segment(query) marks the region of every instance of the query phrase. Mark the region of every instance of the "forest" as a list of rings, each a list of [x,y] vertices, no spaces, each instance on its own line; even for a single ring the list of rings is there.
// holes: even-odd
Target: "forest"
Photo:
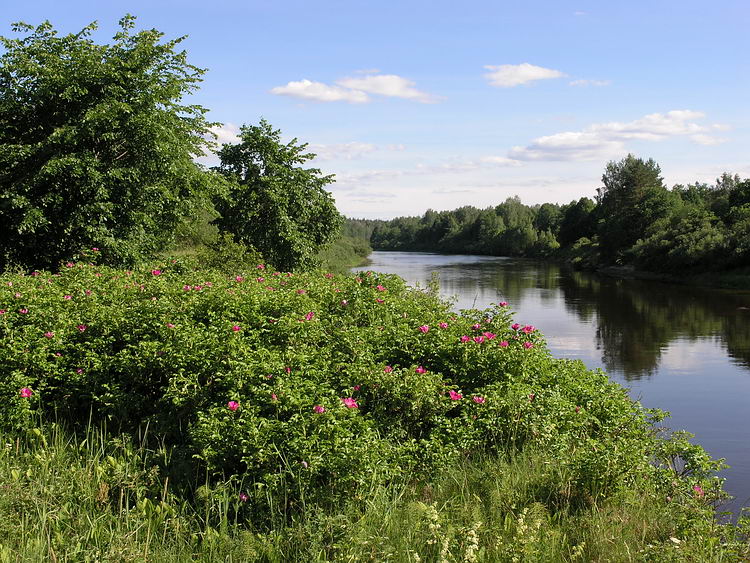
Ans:
[[[633,266],[641,270],[670,273],[689,272],[715,272],[747,267],[750,263],[750,180],[724,172],[713,185],[698,183],[666,187],[657,162],[629,155],[621,160],[608,162],[594,198],[584,197],[566,204],[545,203],[540,205],[525,205],[516,195],[495,206],[481,209],[467,205],[451,211],[428,210],[422,217],[400,217],[390,220],[349,220],[346,231],[352,235],[368,238],[373,248],[379,250],[419,251],[547,258],[561,258],[583,268],[596,268],[604,266]]]

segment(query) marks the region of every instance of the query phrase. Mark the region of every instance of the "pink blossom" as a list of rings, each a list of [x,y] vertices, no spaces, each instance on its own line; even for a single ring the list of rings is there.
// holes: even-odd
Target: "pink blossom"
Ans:
[[[460,341],[464,343],[467,342],[468,342],[472,339],[467,335],[463,335],[460,337]]]
[[[240,282],[244,281],[244,278],[242,276],[238,275],[234,278],[236,282]]]
[[[162,271],[157,269],[153,270],[151,272],[153,276],[158,276],[162,274]]]
[[[232,330],[235,332],[237,332],[241,330],[241,327],[238,325],[233,325]]]
[[[427,370],[422,366],[418,366],[415,370],[415,372],[419,374],[423,374],[427,372]]]
[[[17,298],[23,297],[22,296],[22,294],[20,293],[15,293],[14,297]]]
[[[249,500],[249,496],[245,493],[244,492],[239,494],[239,498],[242,503],[246,502]]]
[[[20,396],[23,398],[28,398],[32,396],[33,392],[30,388],[26,387],[25,387],[20,390]]]
[[[36,271],[35,271],[31,273],[31,276],[36,277],[40,275],[40,272]]]
[[[92,293],[92,291],[87,289],[86,291],[85,289],[85,295],[90,296]]]
[[[442,322],[438,324],[439,328],[444,329],[448,328],[448,323]]]
[[[423,325],[417,328],[423,333],[427,333],[429,330],[429,326],[427,325]]]
[[[275,291],[275,288],[271,286],[267,286],[264,288],[268,291]]]
[[[262,270],[263,270],[267,267],[263,264],[259,264],[258,266],[257,264],[257,269]]]
[[[298,289],[296,292],[296,293],[301,295],[306,293],[306,290],[302,289]]]
[[[28,309],[24,308],[21,309],[20,308],[18,312],[21,314],[26,314],[28,313]]]
[[[379,292],[387,291],[387,288],[381,285],[377,285],[376,288]]]
[[[256,280],[258,283],[264,282],[265,280],[265,278],[263,277],[257,277]]]
[[[529,334],[535,330],[535,327],[532,325],[526,325],[520,330],[526,334]]]
[[[482,329],[481,324],[477,323],[473,325],[472,324],[472,329],[477,330]]]
[[[61,352],[56,352],[55,351],[54,356],[59,357],[63,356]]]
[[[81,368],[79,368],[74,371],[79,375],[82,375],[84,372],[85,371]]]
[[[93,247],[91,250],[95,252],[98,252],[99,250],[99,248],[97,247]]]
[[[355,385],[354,387],[353,385],[353,390],[355,391],[359,391],[361,388],[361,386],[359,385]]]
[[[359,408],[359,406],[355,400],[355,399],[351,397],[346,397],[348,398],[341,398],[341,400],[347,408]]]
[[[324,274],[324,276],[325,278],[330,279],[334,277],[335,276],[331,273],[328,273]]]
[[[473,341],[477,343],[481,343],[485,340],[484,336],[475,336],[474,338],[473,336]]]
[[[534,402],[534,401],[536,397],[535,393],[532,393],[528,395],[528,397],[530,402]]]
[[[449,390],[449,396],[451,400],[457,401],[462,399],[462,394],[459,393],[453,390]]]
[[[189,291],[193,288],[189,285],[184,285],[182,289],[184,290],[182,291]]]
[[[291,372],[291,368],[287,366],[286,368],[285,366],[285,372],[288,374],[292,373]]]
[[[54,337],[54,332],[48,331],[50,332],[45,332],[44,335],[46,338],[50,339]]]
[[[229,401],[227,404],[227,408],[232,411],[237,411],[240,405],[237,401]]]
[[[69,268],[70,268],[74,266],[75,265],[71,262],[68,262],[64,265]]]
[[[348,301],[347,300],[343,300],[339,303],[343,306],[347,306],[348,305]]]
[[[66,300],[71,300],[72,298],[72,296],[70,295],[64,295],[63,299],[64,298]]]
[[[315,405],[313,408],[314,412],[320,414],[321,414],[327,411],[326,410],[323,406],[319,405]]]
[[[524,342],[523,344],[524,348],[529,349],[533,348],[533,343],[529,342]]]
[[[6,314],[7,311],[3,309],[0,309],[0,315]]]
[[[305,316],[305,320],[308,321],[312,320],[315,314],[314,312],[308,312]]]
[[[498,343],[498,346],[501,347],[505,348],[509,346],[509,345],[508,341],[505,341],[505,340]]]
[[[380,304],[384,303],[384,300],[379,298],[376,298],[375,301]]]
[[[384,373],[390,373],[394,370],[393,369],[390,365],[386,365],[384,368]]]
[[[511,327],[512,330],[518,330],[520,328],[520,324],[516,323],[514,323]]]
[[[502,307],[505,307],[509,304],[505,301],[502,301],[497,304]]]
[[[705,494],[704,490],[698,485],[694,485],[696,486],[693,486],[693,490],[699,498],[703,498]]]
[[[172,323],[166,323],[166,326],[169,328],[175,328],[175,325]]]
[[[271,399],[274,401],[276,401],[278,398],[276,394],[274,393],[271,394]]]
[[[495,334],[491,332],[484,332],[483,334],[487,340],[493,340],[495,337],[496,339],[496,334]]]
[[[82,324],[78,324],[80,325],[77,325],[77,329],[81,332],[83,332],[88,328],[87,325]]]
[[[274,272],[273,271],[272,276],[276,277],[281,275],[281,273],[279,272]]]
[[[483,397],[479,396],[473,396],[472,399],[475,403],[480,404],[484,404],[486,401],[487,400]]]

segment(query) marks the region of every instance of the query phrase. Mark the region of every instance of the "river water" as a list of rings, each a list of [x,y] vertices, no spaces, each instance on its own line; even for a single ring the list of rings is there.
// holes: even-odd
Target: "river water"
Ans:
[[[629,389],[631,396],[646,406],[667,410],[673,415],[662,424],[674,429],[686,429],[714,457],[725,458],[731,467],[720,474],[726,479],[725,489],[736,498],[720,508],[737,514],[743,506],[750,506],[750,293],[678,285],[651,281],[613,279],[591,273],[571,271],[555,264],[515,258],[377,251],[370,254],[369,270],[397,274],[413,285],[425,287],[434,271],[439,276],[441,295],[455,299],[455,309],[488,307],[491,302],[507,301],[520,324],[532,324],[541,330],[554,357],[580,359],[590,368],[603,368],[611,378]]]

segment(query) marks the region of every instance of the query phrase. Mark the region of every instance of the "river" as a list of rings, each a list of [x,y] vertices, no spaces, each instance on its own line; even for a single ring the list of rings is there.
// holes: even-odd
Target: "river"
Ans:
[[[631,396],[646,406],[668,410],[672,416],[663,423],[673,429],[686,429],[714,457],[725,458],[731,467],[720,474],[726,479],[725,489],[736,498],[720,508],[737,514],[743,506],[750,506],[750,293],[679,285],[651,281],[614,279],[591,273],[571,271],[555,264],[516,258],[377,251],[370,254],[369,270],[397,274],[413,285],[427,286],[433,271],[439,275],[441,295],[455,299],[455,309],[488,307],[491,302],[507,301],[521,324],[532,324],[541,330],[554,357],[580,359],[590,368],[603,368],[611,378],[629,389]]]

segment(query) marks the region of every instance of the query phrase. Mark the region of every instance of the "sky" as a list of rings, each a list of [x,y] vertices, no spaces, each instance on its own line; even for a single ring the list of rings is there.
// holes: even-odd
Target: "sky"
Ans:
[[[201,88],[189,100],[209,109],[208,119],[223,124],[215,130],[221,142],[234,142],[241,124],[253,125],[263,118],[282,131],[284,139],[305,142],[318,157],[310,164],[337,178],[330,188],[343,215],[359,218],[389,218],[472,205],[485,209],[517,194],[525,204],[562,203],[594,196],[607,162],[631,154],[658,162],[666,185],[714,181],[723,171],[750,178],[750,0],[508,1],[379,0],[305,1],[213,0],[88,1],[0,0],[0,35],[13,36],[9,24],[20,20],[34,25],[48,19],[60,33],[76,32],[94,20],[100,25],[94,39],[109,43],[121,16],[136,15],[137,29],[158,29],[169,39],[183,36],[189,63],[207,69]]]

